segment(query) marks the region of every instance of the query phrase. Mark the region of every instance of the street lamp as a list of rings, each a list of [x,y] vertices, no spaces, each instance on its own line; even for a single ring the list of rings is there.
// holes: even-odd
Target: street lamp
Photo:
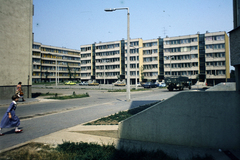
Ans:
[[[109,62],[109,60],[105,60],[103,61],[102,59],[102,63],[104,64],[104,85],[105,83],[105,63],[108,62]]]
[[[171,62],[171,59],[175,57],[173,56],[169,56],[170,58],[170,76],[172,76],[172,72],[171,67],[172,69],[171,64],[172,66]]]
[[[130,101],[131,100],[130,95],[130,29],[129,22],[130,24],[129,17],[130,17],[129,8],[108,8],[110,9],[105,9],[106,12],[110,12],[118,10],[127,10],[127,98],[126,96],[127,101]]]

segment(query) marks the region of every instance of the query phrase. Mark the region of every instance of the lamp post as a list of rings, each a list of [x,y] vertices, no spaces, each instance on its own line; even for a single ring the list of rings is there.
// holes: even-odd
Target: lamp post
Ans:
[[[127,94],[126,98],[128,102],[129,101],[131,100],[130,95],[130,29],[129,22],[130,24],[129,17],[130,17],[129,8],[112,8],[108,9],[105,9],[106,12],[110,12],[118,10],[127,10]]]
[[[173,57],[174,56],[169,56],[170,58],[170,76],[172,76],[172,72],[171,67],[172,69],[171,64],[171,60]]]
[[[57,60],[57,58],[55,62],[56,64],[56,68],[55,66],[56,72],[56,78],[55,83],[56,81],[56,85],[57,87],[58,79],[58,75],[57,77],[58,73],[58,69]]]
[[[136,60],[135,66],[136,64],[135,69],[135,75],[136,73],[135,80],[135,88],[137,91],[137,54],[136,57],[135,56]]]
[[[105,63],[108,62],[109,62],[109,60],[105,60],[101,62],[104,64],[104,86],[105,84]]]

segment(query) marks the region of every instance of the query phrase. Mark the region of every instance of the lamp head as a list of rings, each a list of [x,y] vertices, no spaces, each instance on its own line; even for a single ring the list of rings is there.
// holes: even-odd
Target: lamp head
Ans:
[[[107,8],[109,9],[106,9],[103,11],[110,12],[117,10],[115,8],[111,9],[113,8]]]

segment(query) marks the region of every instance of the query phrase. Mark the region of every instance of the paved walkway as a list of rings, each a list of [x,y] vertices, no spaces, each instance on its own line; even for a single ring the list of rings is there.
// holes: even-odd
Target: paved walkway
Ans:
[[[18,105],[25,104],[29,104],[39,102],[39,99],[33,98],[24,98],[25,100],[23,103],[22,99],[19,100]],[[12,101],[11,99],[6,99],[4,100],[0,100],[0,107],[7,106],[9,106]]]

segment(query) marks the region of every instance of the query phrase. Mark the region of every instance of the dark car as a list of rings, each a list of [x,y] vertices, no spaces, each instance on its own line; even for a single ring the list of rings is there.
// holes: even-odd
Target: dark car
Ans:
[[[151,82],[147,82],[141,86],[145,87],[143,88],[156,88],[157,86],[155,83]]]

